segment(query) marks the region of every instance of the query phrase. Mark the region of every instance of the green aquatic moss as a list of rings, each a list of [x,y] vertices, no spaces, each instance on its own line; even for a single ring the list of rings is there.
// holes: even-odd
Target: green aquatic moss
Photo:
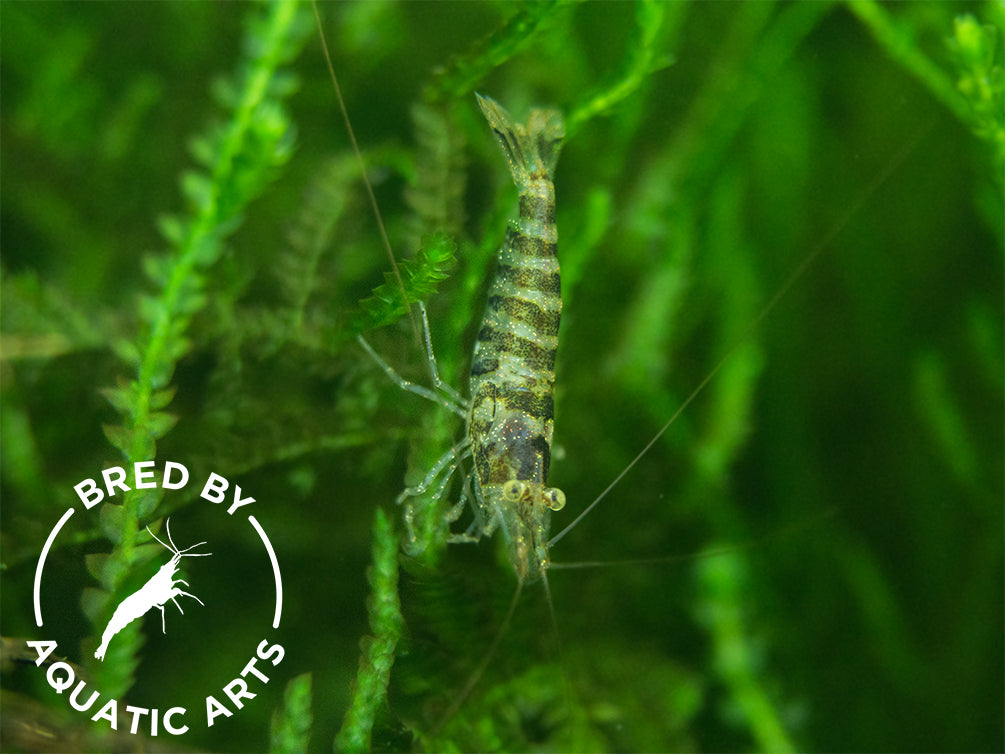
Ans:
[[[372,592],[368,602],[371,635],[365,636],[361,642],[360,664],[353,692],[353,698],[334,743],[335,751],[366,751],[371,749],[371,737],[375,716],[387,707],[387,689],[402,631],[402,620],[398,594],[398,568],[397,555],[400,543],[393,523],[382,509],[378,508],[375,515],[373,541],[373,563],[367,573]]]
[[[292,754],[308,750],[313,719],[311,710],[312,694],[312,677],[308,672],[294,678],[288,683],[284,695],[284,707],[273,711],[269,754]]]
[[[7,4],[3,10],[1,235],[3,635],[34,637],[29,601],[34,561],[53,522],[75,500],[72,485],[108,466],[152,456],[233,477],[252,495],[282,563],[287,599],[280,635],[288,654],[248,709],[180,742],[203,750],[560,751],[987,749],[1001,745],[1002,723],[1002,351],[1001,12],[996,4],[423,3],[319,4],[326,39],[405,287],[391,276],[306,4]],[[472,96],[477,89],[522,118],[532,106],[561,107],[571,125],[555,179],[564,295],[552,478],[570,502],[552,521],[556,533],[623,471],[721,361],[720,371],[585,522],[554,546],[550,581],[557,635],[540,585],[526,585],[509,629],[467,697],[457,700],[493,643],[517,586],[495,542],[447,546],[445,512],[461,493],[459,477],[443,499],[417,501],[413,543],[393,501],[463,435],[459,418],[394,386],[354,341],[358,330],[404,378],[428,384],[425,355],[402,301],[425,301],[440,375],[461,390],[494,257],[517,196]],[[64,651],[89,658],[110,602],[164,556],[142,527],[169,514],[215,521],[196,496],[142,496],[75,519],[54,556],[69,576],[50,624]],[[224,661],[229,646],[258,643],[261,623],[243,610],[267,601],[272,577],[238,544],[198,565],[197,594],[234,609],[226,630],[171,654],[187,623],[137,622],[113,644],[108,683],[127,699],[148,699],[155,683],[197,695],[203,680],[234,672]],[[689,555],[714,542],[730,555],[572,571],[558,564]],[[4,688],[65,712],[65,701],[5,665]],[[793,270],[814,259],[751,331]],[[83,740],[68,726],[51,736]]]

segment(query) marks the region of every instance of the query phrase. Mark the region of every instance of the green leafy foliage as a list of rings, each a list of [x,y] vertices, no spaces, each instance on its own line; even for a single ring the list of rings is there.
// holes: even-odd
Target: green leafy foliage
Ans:
[[[295,56],[304,35],[294,3],[277,3],[250,16],[245,46],[250,53],[233,80],[221,79],[215,89],[217,101],[229,117],[192,141],[191,152],[201,170],[186,170],[182,175],[181,190],[187,206],[184,214],[161,217],[160,228],[171,251],[144,259],[144,272],[157,293],[139,295],[140,334],[137,342],[120,344],[116,350],[136,376],[103,394],[124,419],[120,425],[104,425],[105,436],[129,464],[156,458],[156,442],[173,428],[179,417],[164,410],[175,395],[169,384],[179,360],[192,348],[187,334],[192,317],[206,306],[206,276],[224,251],[224,240],[235,231],[246,206],[258,196],[276,169],[288,160],[291,146],[291,125],[280,102],[292,92],[291,79],[281,74],[278,68]],[[112,609],[130,593],[122,589],[125,574],[138,563],[134,550],[141,520],[151,515],[158,505],[160,495],[135,487],[125,492],[121,503],[104,502],[101,515],[105,533],[116,547],[98,578],[112,598],[105,604]],[[136,660],[103,662],[97,675],[115,697],[123,695],[132,683],[129,675],[115,676],[136,666]],[[111,617],[111,609],[90,616],[98,633]]]
[[[400,265],[400,279],[391,273],[385,273],[385,283],[374,289],[372,296],[360,302],[362,313],[353,329],[358,332],[390,324],[405,316],[413,303],[424,301],[435,293],[437,283],[446,279],[455,263],[455,242],[442,233],[425,238],[414,259],[403,261]]]
[[[312,695],[312,676],[308,672],[294,678],[288,683],[284,695],[284,705],[282,709],[274,711],[272,720],[270,753],[275,754],[294,754],[308,750],[312,723],[311,705]]]
[[[391,273],[305,5],[53,3],[4,6],[1,328],[3,635],[37,637],[29,607],[34,563],[53,522],[71,505],[79,509],[55,545],[46,626],[75,663],[90,658],[111,608],[165,561],[143,525],[172,515],[178,544],[210,539],[215,556],[184,566],[204,607],[169,612],[165,637],[156,610],[118,635],[93,682],[141,706],[169,688],[203,706],[207,680],[233,678],[258,642],[273,586],[251,545],[234,539],[231,516],[189,491],[131,490],[84,512],[72,486],[110,466],[150,459],[183,461],[197,480],[214,471],[240,483],[277,549],[287,594],[280,634],[287,655],[241,712],[177,740],[199,750],[556,751],[995,749],[1002,739],[1003,360],[1000,5],[837,3],[321,3],[323,27],[404,284]],[[716,376],[586,520],[554,546],[549,582],[557,632],[539,584],[526,584],[511,625],[483,673],[459,702],[505,618],[516,583],[495,542],[446,546],[446,512],[461,493],[459,477],[443,497],[415,501],[412,542],[392,501],[462,437],[459,418],[392,385],[353,340],[359,331],[403,377],[428,386],[425,348],[410,325],[405,302],[427,304],[440,376],[461,392],[495,254],[517,197],[471,92],[492,95],[521,119],[532,106],[561,107],[570,125],[555,182],[564,294],[551,480],[570,500],[552,523],[557,532],[614,480],[716,367]],[[7,702],[8,690],[67,713],[66,701],[21,668],[4,668],[5,715],[43,716]],[[687,555],[701,550],[703,559],[562,571],[559,564]],[[751,332],[791,272],[817,251],[813,262]],[[99,725],[86,740],[61,731],[78,748],[109,750]]]
[[[335,742],[335,751],[366,751],[372,748],[371,735],[375,714],[383,711],[387,704],[387,689],[402,628],[402,620],[398,595],[398,568],[397,555],[400,543],[393,524],[383,510],[378,508],[375,515],[373,542],[373,563],[367,574],[372,593],[368,600],[368,610],[371,635],[364,637],[361,643],[360,667],[353,691],[353,698]]]
[[[970,108],[969,120],[976,135],[989,143],[995,159],[999,177],[1005,168],[1005,71],[1001,57],[1001,8],[992,6],[990,13],[997,12],[999,27],[989,24],[982,25],[972,14],[959,15],[954,21],[954,33],[947,43],[958,70],[957,89],[967,100]]]

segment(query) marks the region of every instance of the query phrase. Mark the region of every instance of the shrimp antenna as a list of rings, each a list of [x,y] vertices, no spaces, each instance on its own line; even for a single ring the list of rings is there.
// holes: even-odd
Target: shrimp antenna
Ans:
[[[168,517],[165,522],[167,532],[167,536],[170,546],[161,540],[150,530],[149,525],[146,528],[149,534],[159,543],[174,554],[180,556],[186,553],[190,550],[207,543],[207,541],[200,542],[183,550],[179,550],[173,541],[170,531],[170,518]],[[208,553],[196,554],[194,553],[187,556],[193,557],[208,556],[213,553]]]
[[[824,519],[835,517],[840,511],[835,504],[810,516],[762,536],[732,545],[704,549],[689,553],[663,556],[602,561],[551,562],[549,570],[569,570],[659,564],[674,564],[704,560],[761,547],[770,542],[789,537],[796,533],[815,527]]]
[[[485,653],[482,660],[469,677],[464,687],[454,700],[433,730],[434,734],[438,733],[443,727],[458,711],[478,684],[495,655],[511,623],[522,592],[524,582],[522,578],[517,581],[517,587],[514,593],[505,616],[497,630],[489,648]]]
[[[180,554],[177,548],[174,544],[170,532],[170,518],[168,517],[165,522],[167,532],[167,536],[170,546],[161,540],[150,530],[149,525],[146,528],[149,534],[159,543],[174,554]]]
[[[757,315],[729,347],[712,369],[691,392],[677,410],[621,472],[579,515],[548,542],[549,548],[566,536],[581,520],[587,516],[650,450],[669,428],[715,377],[736,352],[777,306],[794,285],[823,253],[839,233],[870,198],[883,186],[898,167],[902,164],[934,126],[934,119],[918,130],[893,157],[825,235],[790,273]]]
[[[312,6],[320,38],[322,49],[330,77],[349,138],[369,200],[373,213],[376,219],[383,245],[387,255],[397,284],[402,294],[416,342],[422,345],[417,323],[411,308],[403,281],[372,186],[367,175],[366,166],[357,142],[337,78],[324,32],[317,1],[313,0]]]

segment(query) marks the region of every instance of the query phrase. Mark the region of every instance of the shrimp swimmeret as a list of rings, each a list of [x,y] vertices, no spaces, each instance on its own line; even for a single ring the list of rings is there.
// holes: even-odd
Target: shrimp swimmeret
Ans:
[[[126,597],[116,608],[103,633],[101,642],[94,655],[99,660],[103,660],[111,639],[130,623],[143,616],[156,606],[160,610],[162,618],[162,632],[166,633],[164,606],[170,599],[183,614],[184,612],[175,597],[184,595],[194,599],[201,605],[205,605],[197,596],[179,588],[178,584],[189,585],[184,579],[174,579],[181,557],[205,557],[213,553],[190,553],[189,551],[207,543],[201,542],[180,551],[171,539],[169,519],[166,523],[167,537],[170,544],[166,544],[146,528],[153,538],[173,553],[169,561],[160,568],[140,589]]]

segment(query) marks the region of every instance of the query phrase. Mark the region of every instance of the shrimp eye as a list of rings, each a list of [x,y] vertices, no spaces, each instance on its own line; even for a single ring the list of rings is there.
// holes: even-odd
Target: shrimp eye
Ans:
[[[526,489],[526,486],[524,482],[517,480],[510,480],[503,485],[502,492],[503,496],[507,501],[516,502],[522,498]]]
[[[542,491],[542,496],[546,506],[554,511],[560,510],[565,506],[566,500],[564,492],[557,488],[549,488]]]

